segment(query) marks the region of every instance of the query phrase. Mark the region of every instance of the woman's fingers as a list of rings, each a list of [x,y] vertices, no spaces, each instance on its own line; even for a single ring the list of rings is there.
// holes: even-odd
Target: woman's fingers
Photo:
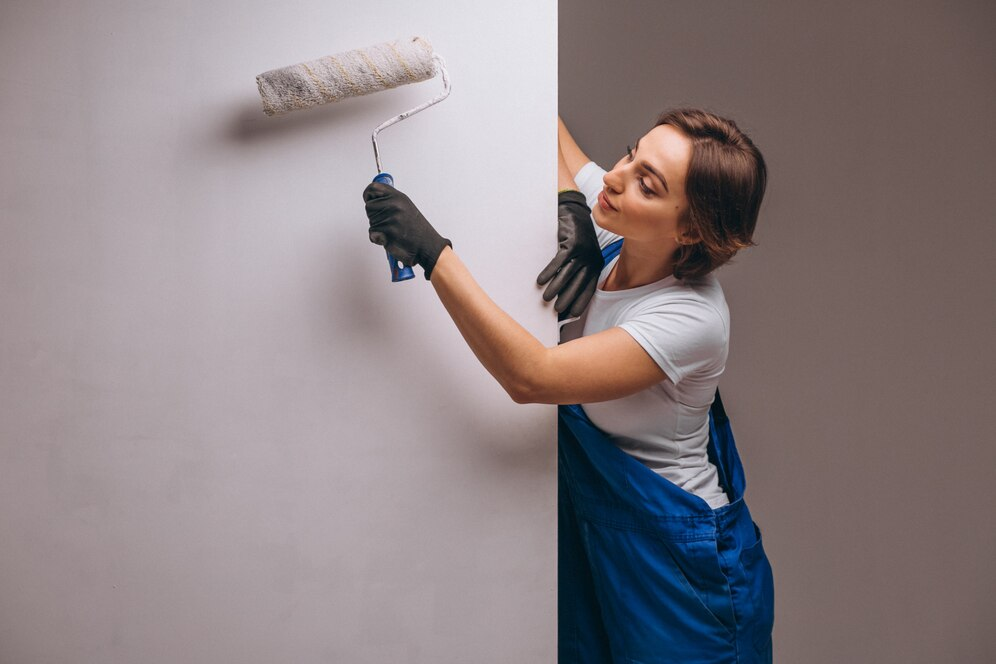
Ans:
[[[571,259],[556,275],[549,283],[546,288],[543,295],[543,299],[548,302],[563,291],[563,288],[583,265],[576,259]]]
[[[389,185],[378,182],[372,182],[363,190],[363,201],[368,204],[372,203],[376,205],[384,199],[388,199],[393,196],[402,195],[402,193]]]
[[[579,316],[583,313],[591,299],[597,287],[598,281],[599,273],[589,274],[587,284],[571,305],[569,312],[569,317],[575,317]]]
[[[556,275],[563,265],[567,258],[569,250],[565,248],[559,250],[555,256],[546,267],[542,270],[537,279],[537,285],[543,285]]]
[[[587,284],[586,278],[588,274],[588,269],[579,269],[570,279],[561,290],[555,305],[555,310],[559,313],[569,310],[572,306],[575,300]]]

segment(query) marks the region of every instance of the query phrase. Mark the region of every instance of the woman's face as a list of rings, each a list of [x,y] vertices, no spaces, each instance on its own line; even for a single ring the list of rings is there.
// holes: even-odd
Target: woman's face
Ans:
[[[596,223],[603,228],[626,238],[642,242],[654,243],[672,241],[682,227],[680,222],[688,207],[685,191],[685,182],[692,150],[691,141],[679,130],[669,125],[659,125],[638,140],[637,144],[603,177],[604,187],[592,212]]]

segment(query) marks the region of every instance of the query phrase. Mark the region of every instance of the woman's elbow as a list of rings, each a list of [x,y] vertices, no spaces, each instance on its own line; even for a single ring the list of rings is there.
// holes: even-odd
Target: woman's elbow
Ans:
[[[526,384],[517,384],[505,386],[506,391],[513,401],[517,404],[524,404],[539,403],[536,400],[535,394]]]
[[[520,404],[557,404],[561,402],[549,387],[536,383],[526,381],[511,385],[505,387],[506,391],[515,403]]]
[[[508,377],[503,386],[514,402],[518,404],[559,404],[562,380],[558,380],[558,375],[551,363],[549,355],[549,349],[544,349],[544,353],[531,357],[523,366],[528,368],[521,369]]]

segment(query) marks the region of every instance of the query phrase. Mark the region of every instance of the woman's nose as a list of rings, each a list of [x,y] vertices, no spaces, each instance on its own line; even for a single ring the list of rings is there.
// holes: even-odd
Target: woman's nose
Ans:
[[[612,170],[607,172],[603,177],[603,184],[609,189],[617,193],[621,190],[622,180],[623,182],[622,174],[617,166]]]

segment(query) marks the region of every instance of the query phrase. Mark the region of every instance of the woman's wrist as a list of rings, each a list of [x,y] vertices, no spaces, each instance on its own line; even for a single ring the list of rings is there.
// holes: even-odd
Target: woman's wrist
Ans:
[[[440,279],[444,279],[447,272],[452,266],[452,261],[456,256],[451,245],[446,245],[437,258],[433,269],[429,278],[430,282],[437,281],[437,275]],[[438,275],[442,272],[442,276]]]

